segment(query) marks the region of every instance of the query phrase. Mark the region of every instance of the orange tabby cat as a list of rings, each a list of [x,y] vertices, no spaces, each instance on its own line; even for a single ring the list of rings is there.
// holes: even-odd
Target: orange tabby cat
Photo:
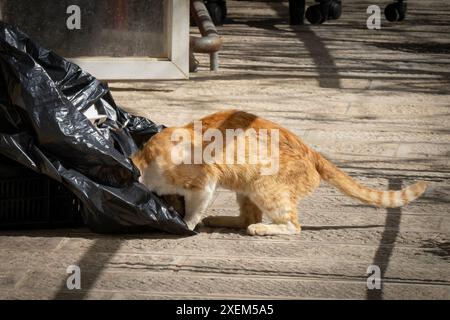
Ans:
[[[216,188],[222,187],[236,192],[240,210],[240,216],[211,216],[203,219],[204,225],[219,227],[246,228],[249,235],[297,234],[301,230],[297,214],[297,202],[318,187],[321,179],[336,187],[349,196],[379,207],[400,207],[419,197],[425,190],[428,185],[424,182],[419,182],[399,191],[381,191],[368,188],[361,185],[318,153],[307,146],[294,134],[274,123],[245,112],[231,110],[212,114],[200,120],[200,131],[194,122],[179,128],[167,128],[152,137],[139,152],[132,156],[132,160],[141,173],[140,181],[157,194],[178,194],[185,198],[185,222],[191,230],[200,222]],[[249,161],[254,152],[262,150],[266,142],[271,145],[267,158]],[[247,132],[269,132],[276,134],[256,140]],[[241,134],[220,143],[220,133],[223,137],[234,130],[241,130]],[[271,164],[268,158],[277,160],[277,167],[275,171],[266,170]],[[238,144],[243,145],[243,157],[238,161]],[[216,161],[199,158],[192,160],[192,153],[200,157],[208,155]],[[271,219],[271,223],[262,223],[263,214]],[[199,139],[195,137],[196,133],[204,135]],[[192,138],[187,142],[179,137]],[[213,133],[204,138],[209,129]],[[216,143],[214,148],[210,147],[212,142]]]

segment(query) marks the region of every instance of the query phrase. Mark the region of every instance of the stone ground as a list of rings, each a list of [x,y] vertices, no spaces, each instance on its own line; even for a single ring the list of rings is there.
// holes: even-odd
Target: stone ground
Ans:
[[[130,111],[167,125],[179,125],[215,111],[231,108],[246,110],[279,122],[302,137],[304,141],[324,154],[355,178],[372,187],[396,189],[419,179],[430,181],[432,187],[421,199],[402,209],[376,209],[356,202],[326,185],[298,205],[304,232],[298,236],[251,237],[239,231],[203,228],[198,235],[187,238],[158,234],[108,236],[93,234],[86,229],[0,232],[0,298],[172,299],[185,298],[239,298],[257,299],[273,298],[442,299],[450,299],[450,168],[450,98],[450,8],[445,1],[409,1],[408,19],[400,24],[387,23],[383,18],[381,30],[369,30],[365,27],[366,9],[374,0],[345,1],[342,19],[319,26],[306,25],[292,28],[287,25],[287,3],[229,2],[229,21],[219,29],[225,44],[220,56],[221,71],[213,74],[207,70],[208,58],[200,55],[201,68],[189,81],[115,82],[110,84],[116,101]],[[237,215],[237,206],[231,192],[219,191],[208,213]],[[65,286],[66,267],[71,264],[80,265],[82,272],[82,291],[68,291]],[[372,291],[366,288],[366,270],[370,264],[381,267],[383,289]],[[379,1],[382,6],[389,1]]]

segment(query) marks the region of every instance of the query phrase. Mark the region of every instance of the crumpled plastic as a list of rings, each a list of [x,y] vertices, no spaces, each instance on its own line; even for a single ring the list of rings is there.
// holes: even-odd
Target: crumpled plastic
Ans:
[[[116,105],[107,85],[51,51],[40,46],[17,28],[0,21],[0,154],[20,163],[26,167],[55,179],[68,188],[83,204],[82,216],[86,225],[94,232],[129,232],[135,230],[158,230],[183,235],[192,234],[177,211],[138,182],[139,172],[129,158],[150,137],[164,128],[145,118],[129,114]]]

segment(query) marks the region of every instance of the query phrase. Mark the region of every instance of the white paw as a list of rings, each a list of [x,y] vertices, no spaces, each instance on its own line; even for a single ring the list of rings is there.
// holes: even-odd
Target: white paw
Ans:
[[[292,223],[284,224],[268,224],[259,223],[248,226],[247,231],[248,235],[258,235],[262,236],[273,235],[292,235],[300,233],[300,228],[296,228]]]
[[[195,228],[197,224],[196,222],[190,221],[185,221],[186,225],[188,226],[189,230],[193,231]]]
[[[250,235],[266,235],[267,233],[267,229],[265,225],[261,224],[252,224],[247,227],[247,233]]]

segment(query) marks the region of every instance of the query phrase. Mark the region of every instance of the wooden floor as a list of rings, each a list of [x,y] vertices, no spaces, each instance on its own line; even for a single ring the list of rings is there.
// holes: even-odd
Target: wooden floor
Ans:
[[[126,109],[166,125],[179,125],[218,110],[233,108],[249,111],[278,122],[302,137],[305,142],[321,152],[356,179],[371,187],[396,189],[420,179],[429,181],[431,186],[424,197],[402,209],[377,209],[358,203],[326,185],[299,204],[299,216],[304,228],[300,236],[250,237],[239,231],[203,228],[198,235],[186,238],[160,234],[101,236],[85,230],[16,231],[0,232],[0,298],[96,298],[115,299],[242,298],[257,299],[261,298],[450,299],[450,37],[450,8],[444,0],[430,1],[410,0],[407,20],[400,24],[391,24],[382,19],[381,30],[367,30],[366,25],[366,9],[374,0],[344,1],[343,18],[318,26],[306,25],[292,28],[287,25],[287,3],[229,1],[229,21],[219,29],[225,43],[220,56],[220,73],[209,73],[207,56],[199,55],[201,69],[187,81],[123,82],[109,83],[116,101]],[[221,189],[209,210],[209,214],[238,214],[233,193]],[[66,286],[67,265],[80,265],[82,290],[69,291]],[[366,270],[372,264],[381,269],[382,290],[368,290]]]

